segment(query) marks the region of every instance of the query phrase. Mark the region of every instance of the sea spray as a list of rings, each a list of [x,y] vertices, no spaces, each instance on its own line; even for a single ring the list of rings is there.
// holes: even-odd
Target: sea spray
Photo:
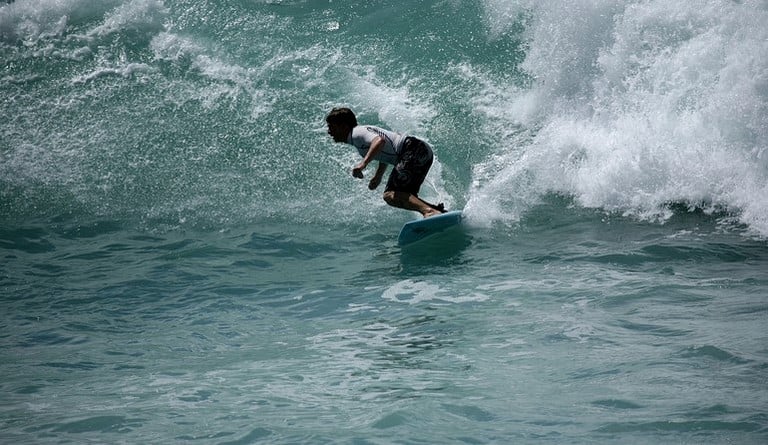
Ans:
[[[688,207],[730,213],[762,235],[768,235],[768,80],[765,75],[768,70],[768,12],[761,1],[735,3],[714,1],[675,2],[653,1],[644,2],[582,1],[563,4],[548,2],[486,2],[490,27],[503,34],[505,19],[517,15],[526,17],[526,41],[529,49],[522,67],[532,78],[531,88],[513,87],[511,94],[499,95],[511,86],[499,83],[487,93],[496,99],[492,106],[481,96],[476,101],[477,111],[487,116],[486,130],[505,136],[496,154],[475,167],[475,186],[467,207],[478,214],[497,207],[485,219],[504,218],[513,220],[542,195],[555,192],[573,196],[580,205],[652,219],[669,217],[669,203],[683,203]],[[511,138],[508,128],[516,129]]]

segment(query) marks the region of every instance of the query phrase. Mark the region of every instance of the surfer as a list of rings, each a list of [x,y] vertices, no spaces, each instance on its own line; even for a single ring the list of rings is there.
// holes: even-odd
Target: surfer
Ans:
[[[358,125],[355,114],[348,108],[334,108],[326,117],[329,135],[337,142],[353,145],[364,159],[352,168],[352,174],[355,178],[362,179],[364,169],[374,160],[378,161],[378,166],[368,185],[370,190],[377,189],[389,165],[394,166],[386,185],[383,199],[391,206],[420,212],[425,218],[446,212],[443,204],[433,205],[418,197],[419,190],[433,162],[433,153],[431,147],[425,142],[415,137],[405,135],[371,125]]]

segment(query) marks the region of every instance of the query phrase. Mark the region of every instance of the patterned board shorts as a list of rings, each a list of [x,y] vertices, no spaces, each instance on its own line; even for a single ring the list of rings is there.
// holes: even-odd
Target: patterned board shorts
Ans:
[[[394,191],[407,192],[416,196],[433,162],[433,153],[429,145],[418,139],[413,137],[407,137],[403,143],[402,151],[395,166],[389,176],[385,191]]]

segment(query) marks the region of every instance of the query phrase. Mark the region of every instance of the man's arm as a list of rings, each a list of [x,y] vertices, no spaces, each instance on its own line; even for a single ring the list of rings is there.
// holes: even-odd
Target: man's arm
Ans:
[[[364,174],[362,172],[381,150],[385,146],[385,141],[383,137],[377,136],[372,142],[365,156],[362,161],[353,168],[352,173],[354,177],[362,179]]]
[[[369,189],[372,190],[376,189],[379,185],[381,181],[383,176],[387,169],[387,164],[383,162],[379,162],[377,169],[374,175],[371,179],[369,183]]]

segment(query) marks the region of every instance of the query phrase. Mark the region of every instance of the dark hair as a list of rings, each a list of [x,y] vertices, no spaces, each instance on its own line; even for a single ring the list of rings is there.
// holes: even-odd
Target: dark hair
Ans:
[[[338,124],[347,125],[352,128],[356,127],[358,125],[356,117],[352,110],[348,108],[342,107],[338,107],[332,109],[330,113],[326,117],[326,122],[329,124]]]

